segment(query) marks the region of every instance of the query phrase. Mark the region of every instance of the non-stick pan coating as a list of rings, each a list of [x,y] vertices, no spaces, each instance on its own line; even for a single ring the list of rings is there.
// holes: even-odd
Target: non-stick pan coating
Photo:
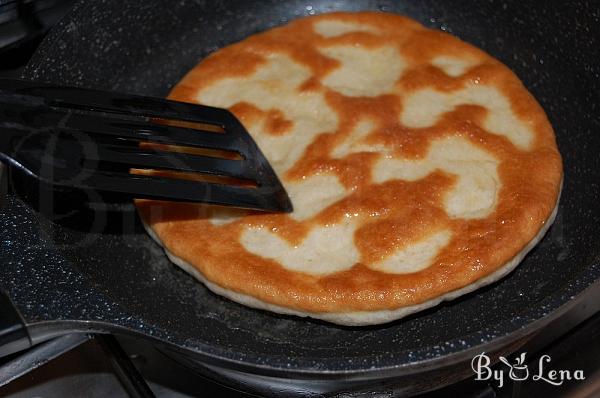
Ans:
[[[126,329],[147,335],[226,365],[252,368],[262,372],[332,372],[406,372],[457,358],[530,333],[573,302],[573,298],[600,278],[600,191],[599,54],[598,8],[596,2],[458,1],[211,1],[113,1],[80,2],[45,41],[23,74],[28,79],[162,96],[194,65],[211,51],[255,33],[301,16],[333,10],[380,10],[405,14],[429,26],[449,32],[485,50],[512,68],[545,108],[556,132],[566,171],[557,221],[546,237],[507,278],[477,292],[397,322],[370,328],[345,328],[314,321],[253,310],[218,297],[168,262],[161,250],[137,225],[129,229],[132,218],[118,221],[126,226],[124,233],[84,234],[75,226],[69,228],[48,223],[12,195],[0,213],[0,257],[2,264],[0,288],[6,289],[36,333],[54,332],[67,327],[96,330]],[[88,321],[47,323],[55,319]]]

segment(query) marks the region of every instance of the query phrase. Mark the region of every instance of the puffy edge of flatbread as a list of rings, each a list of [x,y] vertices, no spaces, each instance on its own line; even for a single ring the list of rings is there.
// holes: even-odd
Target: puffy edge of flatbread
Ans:
[[[197,269],[187,262],[169,252],[163,245],[149,225],[142,220],[144,227],[148,233],[164,250],[169,260],[200,281],[210,290],[216,294],[220,295],[240,304],[250,307],[286,315],[291,315],[314,318],[340,325],[349,326],[365,326],[382,324],[397,320],[407,316],[435,306],[444,301],[449,301],[476,290],[499,280],[514,270],[527,254],[539,243],[555,220],[562,191],[562,181],[556,204],[550,216],[536,235],[523,249],[504,265],[492,273],[462,288],[447,293],[419,304],[391,310],[359,311],[349,312],[303,312],[264,302],[251,296],[235,292],[221,287],[207,280]]]

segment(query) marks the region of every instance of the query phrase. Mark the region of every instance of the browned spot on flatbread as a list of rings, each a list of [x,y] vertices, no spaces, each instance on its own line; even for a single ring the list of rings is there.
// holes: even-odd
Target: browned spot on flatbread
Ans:
[[[284,114],[279,109],[269,109],[268,111],[264,111],[253,105],[246,102],[239,102],[232,106],[230,109],[239,120],[246,123],[255,123],[259,120],[264,119],[264,132],[274,135],[282,135],[290,132],[293,127],[293,122],[285,118]]]

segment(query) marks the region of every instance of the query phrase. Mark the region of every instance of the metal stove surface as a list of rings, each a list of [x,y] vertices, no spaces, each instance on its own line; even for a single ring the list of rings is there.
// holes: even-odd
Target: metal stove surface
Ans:
[[[49,397],[100,397],[123,398],[133,396],[120,380],[112,365],[110,356],[97,339],[91,338],[76,348],[23,376],[0,388],[0,397],[12,398]],[[120,340],[135,365],[142,373],[153,393],[157,397],[179,398],[204,396],[209,397],[225,396],[234,398],[251,396],[224,387],[197,376],[181,365],[165,356],[151,346],[142,342],[129,339]]]

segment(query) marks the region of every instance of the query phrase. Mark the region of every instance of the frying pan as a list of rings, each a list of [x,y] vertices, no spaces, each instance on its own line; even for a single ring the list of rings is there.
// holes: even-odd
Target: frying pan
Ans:
[[[513,69],[546,110],[556,132],[565,167],[565,180],[557,220],[545,238],[507,278],[476,292],[405,319],[377,327],[350,328],[250,309],[218,297],[168,262],[161,249],[141,229],[133,211],[98,211],[90,217],[78,212],[51,220],[39,206],[34,210],[31,199],[23,202],[15,177],[0,210],[0,287],[10,298],[24,321],[32,344],[70,332],[126,333],[148,338],[201,366],[266,377],[358,383],[400,378],[422,381],[412,392],[433,387],[416,376],[454,367],[483,351],[501,353],[519,346],[524,340],[577,305],[583,295],[600,290],[600,163],[599,80],[600,38],[597,3],[590,1],[563,2],[509,1],[470,2],[337,0],[253,1],[137,1],[109,0],[78,3],[42,44],[22,75],[26,79],[163,97],[186,72],[210,52],[249,35],[305,15],[337,10],[378,10],[404,14],[434,28],[448,31],[492,54]],[[70,202],[56,199],[54,205],[68,207]]]

